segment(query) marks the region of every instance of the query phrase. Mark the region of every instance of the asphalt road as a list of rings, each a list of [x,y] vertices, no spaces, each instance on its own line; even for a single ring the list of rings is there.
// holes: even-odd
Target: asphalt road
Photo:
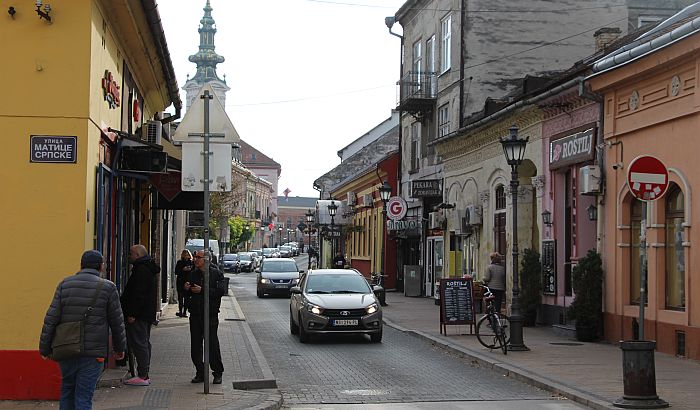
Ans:
[[[354,408],[353,404],[375,404],[377,408],[436,408],[432,403],[438,403],[437,408],[542,409],[577,409],[577,405],[538,389],[489,370],[476,367],[470,363],[422,340],[385,326],[383,343],[371,344],[367,336],[315,338],[308,344],[302,344],[289,331],[289,298],[279,297],[258,299],[255,293],[255,273],[237,274],[233,281],[234,293],[259,344],[276,378],[286,406],[299,409]],[[306,270],[306,257],[297,258],[300,268]]]

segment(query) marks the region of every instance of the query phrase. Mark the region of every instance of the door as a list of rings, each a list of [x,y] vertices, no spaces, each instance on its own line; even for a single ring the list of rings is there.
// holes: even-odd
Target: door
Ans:
[[[424,286],[425,296],[435,296],[436,292],[436,285],[443,276],[443,260],[444,256],[443,251],[443,237],[427,237],[426,262],[426,276]]]

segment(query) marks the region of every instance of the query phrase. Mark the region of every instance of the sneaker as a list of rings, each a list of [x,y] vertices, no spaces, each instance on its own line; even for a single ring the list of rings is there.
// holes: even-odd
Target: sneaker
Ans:
[[[222,376],[220,375],[214,375],[213,378],[213,384],[222,384]]]
[[[151,384],[151,382],[150,378],[142,379],[144,378],[138,377],[134,377],[132,378],[124,381],[125,386],[126,385],[137,386],[147,386]]]

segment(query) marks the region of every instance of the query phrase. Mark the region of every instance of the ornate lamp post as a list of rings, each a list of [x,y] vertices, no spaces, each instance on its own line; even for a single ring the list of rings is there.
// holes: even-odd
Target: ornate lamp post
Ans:
[[[385,247],[386,237],[387,207],[387,202],[391,196],[392,188],[388,182],[389,181],[384,181],[381,187],[379,187],[380,198],[381,198],[383,205],[382,215],[383,214],[382,222],[383,220],[382,235],[381,262],[381,269],[379,279],[377,284],[383,287],[383,279],[385,272]]]
[[[264,239],[264,233],[265,227],[263,226],[261,226],[260,229],[261,234],[260,239],[261,239],[260,246],[261,250],[264,246],[265,248]]]
[[[314,221],[314,213],[309,209],[305,214],[306,221],[307,225],[308,239],[307,249],[308,261],[308,266],[307,270],[311,268],[311,257],[310,253],[311,245],[311,235],[312,225]]]
[[[283,228],[280,226],[278,229],[278,246],[282,245],[281,244],[282,234]]]
[[[334,201],[330,201],[332,202],[327,206],[329,213],[331,217],[331,226],[330,224],[331,230],[331,249],[332,259],[335,255],[335,248],[334,243],[335,245],[334,226],[334,218],[336,214],[338,206],[337,205]]]
[[[512,199],[512,221],[513,225],[512,254],[513,283],[512,290],[512,302],[511,315],[509,319],[511,327],[510,332],[509,350],[514,351],[525,351],[530,350],[524,345],[523,338],[523,317],[520,310],[519,297],[518,249],[517,228],[517,198],[519,182],[517,168],[523,161],[525,150],[529,137],[525,137],[524,139],[518,138],[518,128],[514,125],[509,130],[511,135],[500,139],[507,162],[511,167],[511,180],[510,184]]]

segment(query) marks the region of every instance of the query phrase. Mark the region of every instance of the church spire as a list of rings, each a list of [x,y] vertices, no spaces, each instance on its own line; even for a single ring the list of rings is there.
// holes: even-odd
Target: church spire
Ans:
[[[216,65],[225,61],[224,57],[215,53],[214,36],[217,30],[215,27],[215,22],[211,14],[212,9],[209,0],[207,0],[204,9],[204,15],[200,21],[200,26],[198,30],[200,37],[200,41],[199,50],[196,54],[189,56],[189,61],[197,64],[197,72],[191,80],[201,84],[212,81],[220,81],[226,83],[219,78],[216,72]]]

